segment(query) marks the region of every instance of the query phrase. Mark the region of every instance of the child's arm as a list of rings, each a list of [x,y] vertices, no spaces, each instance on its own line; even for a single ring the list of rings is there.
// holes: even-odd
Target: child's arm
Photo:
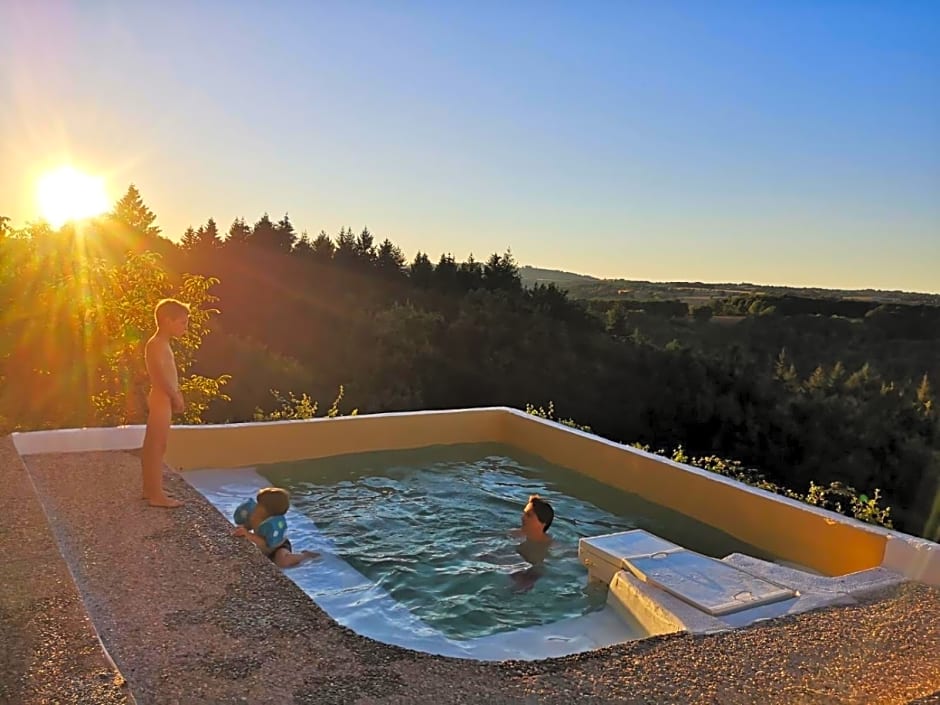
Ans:
[[[270,550],[267,541],[263,538],[244,526],[237,526],[233,531],[233,536],[244,538],[258,546],[261,550],[266,552]]]
[[[259,547],[262,551],[267,552],[270,550],[265,539],[261,537],[254,533],[248,533],[246,536],[247,539]]]
[[[160,390],[171,400],[176,411],[182,410],[183,400],[179,388],[171,380],[176,375],[171,375],[167,368],[169,364],[173,364],[168,345],[161,345],[152,340],[146,345],[145,352],[150,380],[152,385]]]

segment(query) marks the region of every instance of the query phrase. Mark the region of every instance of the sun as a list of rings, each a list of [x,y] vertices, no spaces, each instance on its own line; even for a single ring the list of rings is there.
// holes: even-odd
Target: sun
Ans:
[[[59,228],[67,222],[91,217],[109,210],[109,201],[103,179],[89,175],[70,166],[62,166],[43,175],[37,183],[37,200],[41,216],[55,228]]]

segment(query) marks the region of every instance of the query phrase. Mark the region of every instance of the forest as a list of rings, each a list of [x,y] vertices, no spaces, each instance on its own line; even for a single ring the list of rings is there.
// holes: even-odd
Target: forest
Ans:
[[[137,423],[143,420],[146,380],[141,347],[153,330],[152,307],[163,296],[176,296],[192,305],[190,329],[176,347],[187,408],[180,423],[214,423],[405,410],[507,405],[555,418],[618,442],[638,445],[837,511],[934,539],[940,538],[940,429],[932,384],[940,375],[940,307],[922,302],[911,304],[756,291],[714,296],[703,302],[604,295],[576,298],[556,283],[525,285],[510,250],[481,259],[420,252],[409,258],[391,240],[345,227],[334,235],[297,233],[288,215],[235,221],[223,229],[212,218],[182,234],[178,244],[164,236],[138,190],[132,185],[110,214],[55,230],[41,222],[18,227],[0,215],[0,431]]]

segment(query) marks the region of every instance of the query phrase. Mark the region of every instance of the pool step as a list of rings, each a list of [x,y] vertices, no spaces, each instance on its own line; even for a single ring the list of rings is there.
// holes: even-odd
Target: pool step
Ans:
[[[714,616],[721,616],[795,597],[795,591],[769,582],[720,561],[686,550],[625,560],[625,565],[636,577],[673,595],[702,611]]]
[[[591,578],[602,580],[610,586],[620,571],[627,571],[636,578],[676,598],[708,615],[718,617],[793,598],[797,593],[793,589],[770,582],[724,562],[688,550],[643,530],[633,530],[605,536],[581,539],[579,543],[579,558],[588,567]]]

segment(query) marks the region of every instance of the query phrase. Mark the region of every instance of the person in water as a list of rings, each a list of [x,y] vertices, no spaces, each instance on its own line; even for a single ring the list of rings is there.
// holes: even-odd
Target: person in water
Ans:
[[[529,591],[543,574],[542,567],[553,539],[547,533],[554,519],[554,511],[551,505],[536,494],[530,496],[522,515],[521,526],[517,534],[525,540],[517,547],[517,552],[531,565],[527,568],[510,575],[517,591]]]
[[[234,536],[244,538],[255,544],[269,559],[282,569],[293,567],[309,559],[319,557],[318,553],[310,551],[293,552],[291,543],[286,536],[287,525],[285,516],[290,504],[289,495],[285,489],[269,487],[259,491],[256,498],[242,503],[234,512],[234,520],[238,527],[233,532]]]

